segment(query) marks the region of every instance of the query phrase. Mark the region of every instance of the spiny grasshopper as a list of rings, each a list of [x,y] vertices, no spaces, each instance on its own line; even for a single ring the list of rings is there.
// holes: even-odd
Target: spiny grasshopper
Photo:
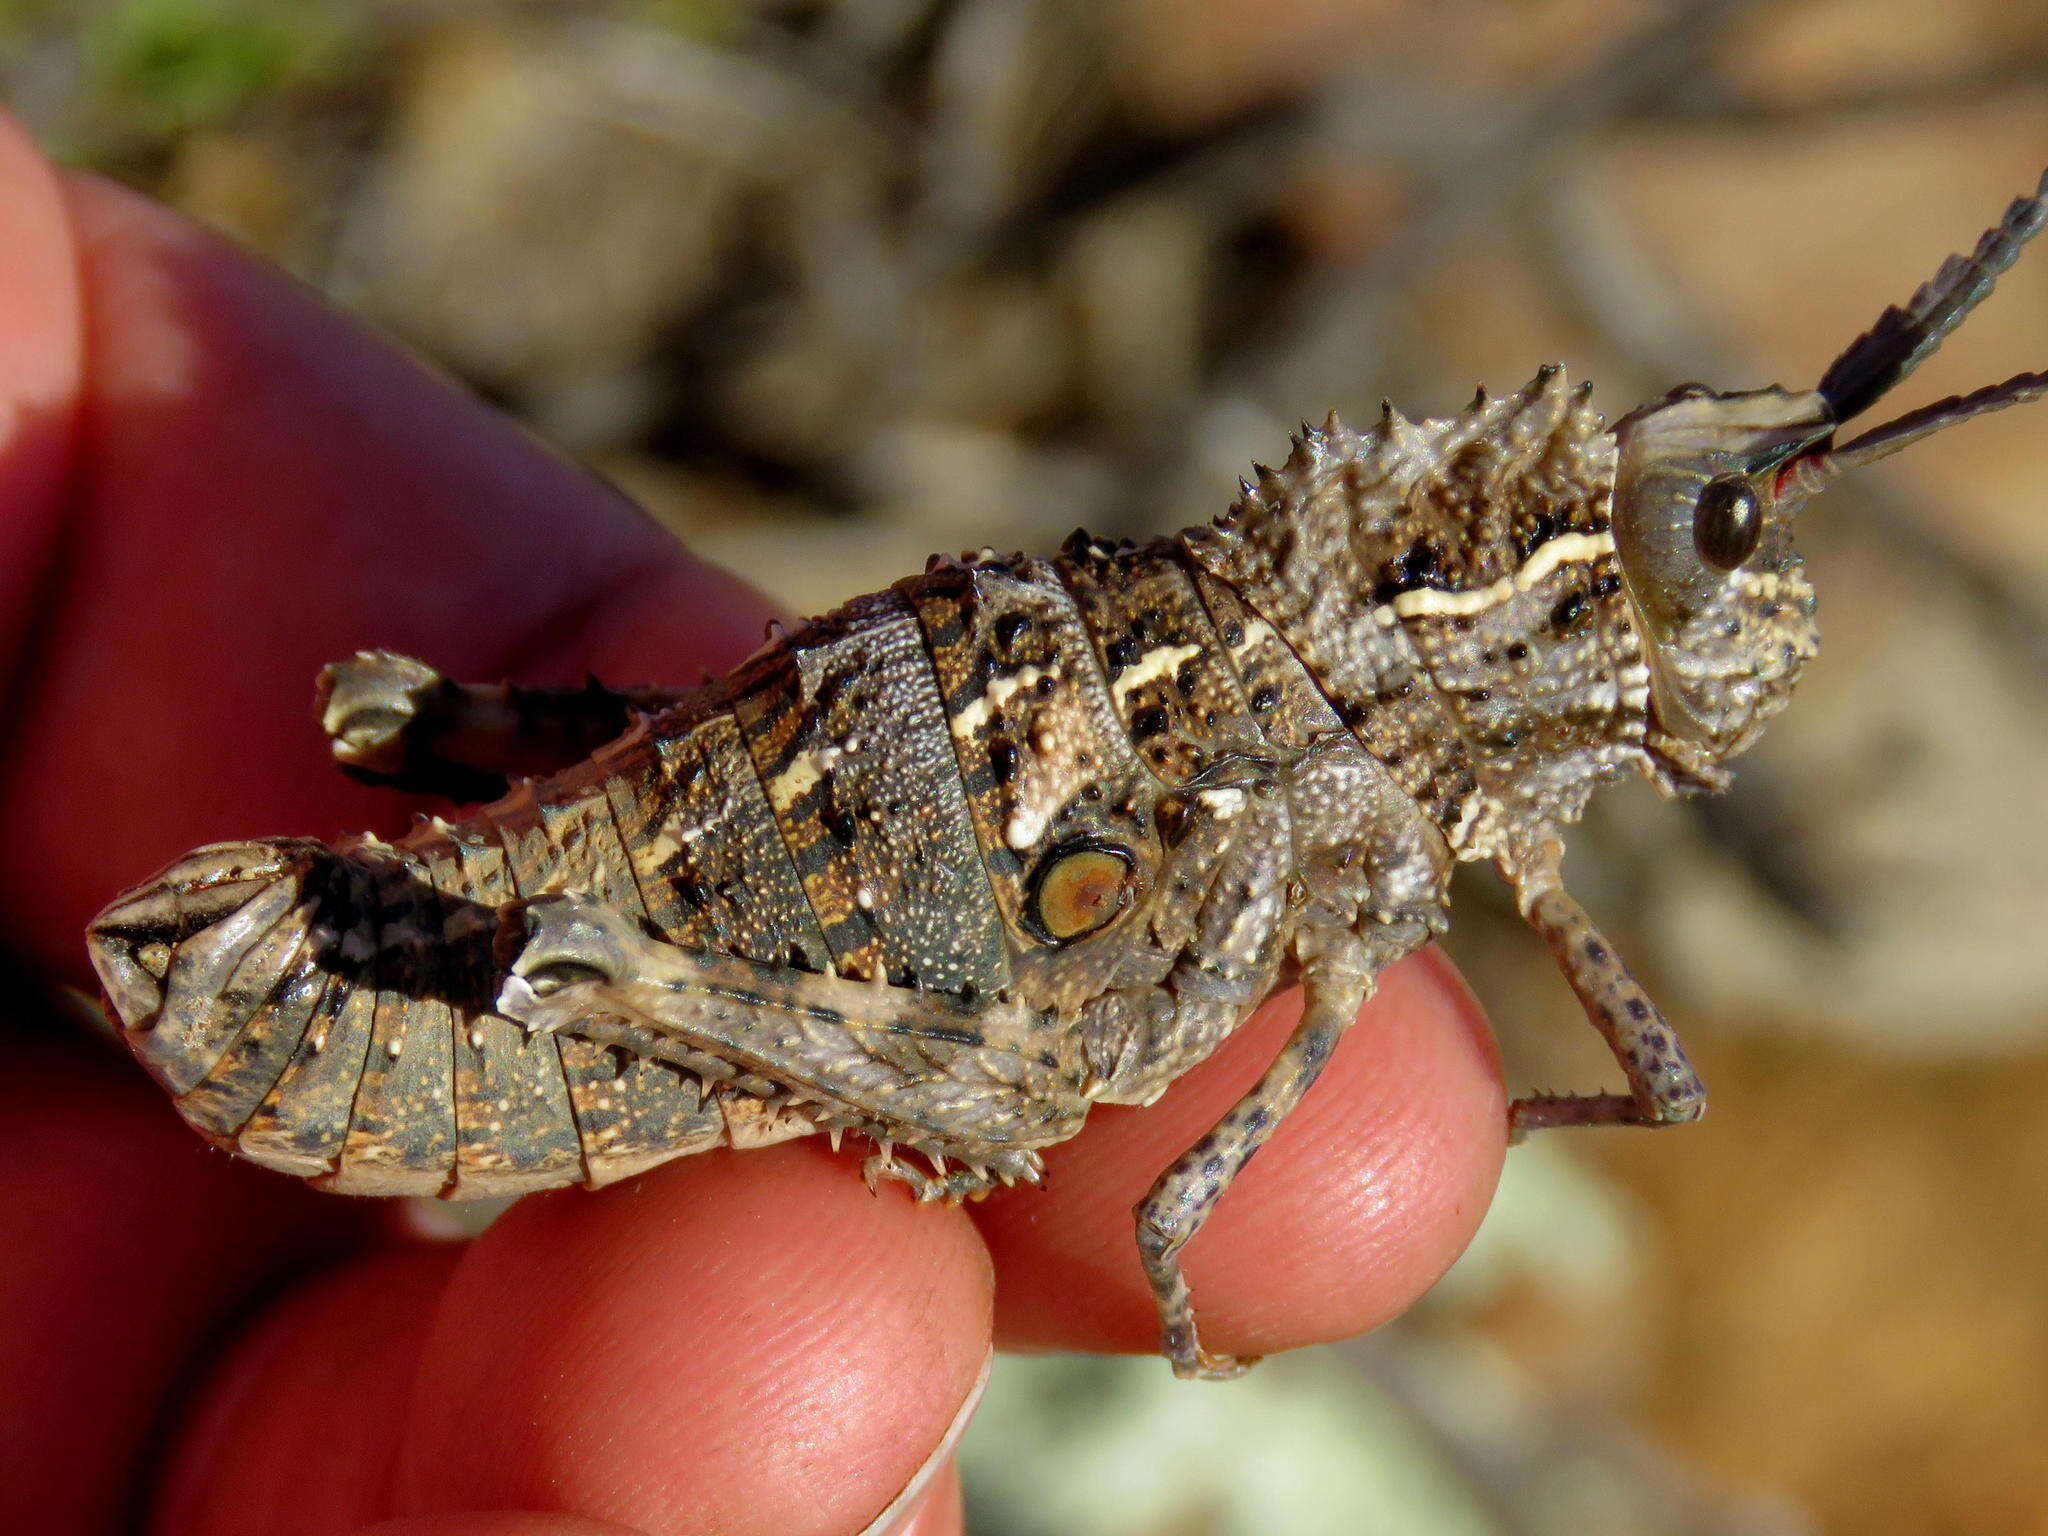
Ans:
[[[615,1180],[695,1150],[852,1131],[876,1144],[864,1170],[943,1201],[1042,1176],[1041,1150],[1076,1134],[1093,1103],[1149,1104],[1289,978],[1305,988],[1302,1020],[1261,1080],[1138,1205],[1136,1236],[1177,1373],[1228,1378],[1249,1363],[1202,1349],[1178,1256],[1226,1186],[1309,1087],[1384,968],[1445,928],[1448,872],[1461,859],[1497,864],[1626,1072],[1628,1092],[1522,1098],[1512,1126],[1685,1123],[1706,1096],[1671,1029],[1561,881],[1562,837],[1597,784],[1636,771],[1670,795],[1718,789],[1816,650],[1813,595],[1791,541],[1794,515],[1834,477],[1963,420],[2048,393],[2048,374],[2029,373],[1836,440],[1940,344],[2047,219],[2048,182],[1849,347],[1810,391],[1683,386],[1608,425],[1554,365],[1519,392],[1443,419],[1310,428],[1213,523],[1143,546],[1073,537],[1060,556],[935,558],[926,571],[777,638],[723,681],[685,692],[461,686],[408,658],[366,652],[323,675],[324,724],[340,763],[362,776],[473,799],[515,788],[453,824],[435,818],[398,842],[269,840],[204,847],[117,900],[90,927],[92,959],[136,1053],[208,1140],[342,1192],[465,1197]]]

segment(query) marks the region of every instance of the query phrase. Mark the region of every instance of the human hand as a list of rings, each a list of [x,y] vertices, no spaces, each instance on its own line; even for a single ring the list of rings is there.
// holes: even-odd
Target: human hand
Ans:
[[[0,1041],[0,1213],[0,1399],[6,1418],[0,1528],[90,1531],[146,1517],[162,1532],[351,1532],[400,1515],[389,1536],[569,1536],[578,1531],[854,1533],[936,1466],[906,1506],[920,1536],[961,1527],[943,1448],[994,1342],[1017,1347],[1149,1351],[1157,1328],[1132,1236],[1130,1205],[1253,1079],[1280,1044],[1297,1003],[1277,1002],[1149,1110],[1097,1109],[1082,1137],[1049,1153],[1049,1182],[964,1209],[919,1208],[894,1184],[874,1193],[819,1139],[683,1159],[610,1190],[529,1197],[467,1246],[408,1238],[386,1204],[323,1195],[205,1148],[121,1054],[24,1008]],[[307,707],[318,667],[365,645],[413,651],[458,677],[687,682],[753,648],[765,607],[740,585],[688,558],[615,495],[249,259],[135,196],[51,171],[17,133],[0,126],[0,654],[9,689],[0,748],[0,887],[6,944],[46,976],[84,983],[82,927],[120,889],[200,842],[266,833],[326,834],[403,822],[404,803],[335,774]],[[1219,1349],[1259,1354],[1358,1332],[1409,1305],[1463,1247],[1492,1192],[1506,1121],[1496,1061],[1478,1013],[1439,957],[1396,966],[1308,1099],[1222,1203],[1187,1258],[1205,1335]]]

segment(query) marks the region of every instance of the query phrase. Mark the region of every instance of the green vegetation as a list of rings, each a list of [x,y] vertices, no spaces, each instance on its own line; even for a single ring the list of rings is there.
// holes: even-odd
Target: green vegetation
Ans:
[[[356,9],[338,0],[119,0],[88,20],[79,33],[81,69],[87,92],[109,113],[147,134],[170,134],[224,121],[271,94],[332,78],[358,55],[361,40]],[[0,4],[26,10],[31,0],[0,0]]]
[[[735,40],[741,29],[743,18],[731,0],[637,0],[632,10],[644,21],[698,42],[723,43]]]

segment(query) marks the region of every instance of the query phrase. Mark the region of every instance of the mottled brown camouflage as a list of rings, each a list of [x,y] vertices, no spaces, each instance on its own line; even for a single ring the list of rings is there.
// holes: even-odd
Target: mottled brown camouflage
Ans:
[[[272,840],[204,848],[114,903],[92,926],[93,958],[136,1052],[210,1141],[341,1191],[468,1197],[617,1179],[698,1149],[852,1131],[876,1144],[865,1171],[950,1200],[1042,1174],[1041,1150],[1075,1134],[1093,1102],[1150,1103],[1287,978],[1305,984],[1304,1019],[1258,1086],[1164,1176],[1137,1212],[1140,1253],[1160,1302],[1165,1351],[1182,1374],[1230,1376],[1244,1364],[1201,1349],[1177,1256],[1231,1178],[1312,1082],[1381,970],[1444,927],[1447,876],[1459,859],[1496,863],[1627,1071],[1628,1093],[1519,1100],[1515,1126],[1688,1121],[1705,1097],[1671,1031],[1561,883],[1562,834],[1600,782],[1638,772],[1672,793],[1717,785],[1813,655],[1812,597],[1790,543],[1791,515],[1834,473],[1969,415],[2042,394],[2048,378],[2025,376],[1835,446],[1834,430],[1932,349],[2045,217],[2038,195],[1848,351],[1816,392],[1678,390],[1609,428],[1554,367],[1517,394],[1438,421],[1311,429],[1214,524],[1141,547],[1074,538],[1057,560],[983,554],[952,559],[775,640],[725,681],[683,694],[458,686],[412,660],[371,652],[329,671],[323,719],[345,767],[400,783],[458,791],[548,769],[456,823],[427,822],[399,843]]]

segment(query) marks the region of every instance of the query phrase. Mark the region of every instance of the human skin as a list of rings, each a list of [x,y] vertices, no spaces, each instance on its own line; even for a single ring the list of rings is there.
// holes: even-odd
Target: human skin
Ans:
[[[1279,998],[1150,1109],[1097,1109],[1082,1136],[1050,1153],[1048,1183],[961,1209],[919,1208],[894,1184],[873,1193],[820,1139],[684,1159],[612,1189],[529,1197],[472,1244],[423,1241],[395,1217],[402,1205],[326,1196],[203,1147],[124,1053],[12,988],[0,1014],[0,1528],[95,1532],[145,1521],[164,1532],[499,1536],[862,1531],[936,1455],[991,1346],[1147,1352],[1157,1327],[1132,1236],[1130,1205],[1255,1077],[1284,1036],[1299,999]],[[264,266],[136,196],[52,169],[18,131],[0,126],[0,936],[34,975],[88,986],[81,931],[99,905],[193,845],[247,835],[401,829],[412,806],[334,773],[310,715],[310,684],[320,664],[372,644],[420,654],[456,677],[689,682],[754,648],[767,606],[733,579],[694,561],[616,495]],[[1490,1198],[1504,1149],[1505,1105],[1491,1037],[1448,964],[1428,953],[1391,969],[1312,1094],[1228,1195],[1187,1256],[1206,1341],[1225,1351],[1264,1353],[1357,1333],[1413,1303],[1464,1246]],[[957,1486],[943,1464],[904,1528],[924,1536],[960,1530]]]

